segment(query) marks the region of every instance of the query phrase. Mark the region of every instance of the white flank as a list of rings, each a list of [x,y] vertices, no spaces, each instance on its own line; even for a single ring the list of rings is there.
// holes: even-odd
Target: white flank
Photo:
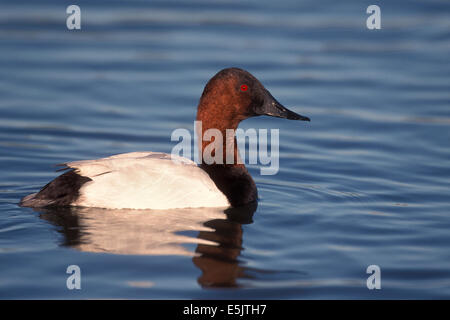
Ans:
[[[178,157],[171,158],[170,154],[150,152],[132,152],[95,160],[88,160],[66,163],[67,167],[74,168],[77,173],[93,180],[84,184],[80,190],[80,197],[73,205],[79,206],[115,209],[164,209],[210,207],[228,207],[229,203],[226,197],[216,186],[207,173],[200,168],[192,161],[186,158]]]

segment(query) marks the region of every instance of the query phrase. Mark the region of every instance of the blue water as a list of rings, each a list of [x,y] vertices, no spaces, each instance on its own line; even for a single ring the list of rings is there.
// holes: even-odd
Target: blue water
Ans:
[[[367,30],[365,10],[372,1],[204,1],[76,1],[82,12],[82,31],[68,31],[65,24],[67,2],[30,0],[0,3],[0,298],[144,298],[155,299],[266,298],[277,299],[368,298],[450,298],[450,3],[446,1],[376,1],[381,8],[382,30]],[[258,166],[248,167],[258,186],[260,200],[256,211],[222,212],[137,213],[90,209],[40,210],[18,207],[17,202],[58,175],[52,165],[66,161],[104,157],[113,154],[146,150],[170,152],[175,143],[169,140],[174,128],[192,128],[198,100],[206,81],[220,69],[232,66],[248,69],[287,107],[312,119],[310,124],[264,117],[243,121],[241,128],[280,128],[280,172],[273,176],[260,176]],[[82,270],[81,290],[66,289],[66,267],[77,264]],[[381,270],[381,290],[369,290],[366,285],[368,265],[378,265]]]

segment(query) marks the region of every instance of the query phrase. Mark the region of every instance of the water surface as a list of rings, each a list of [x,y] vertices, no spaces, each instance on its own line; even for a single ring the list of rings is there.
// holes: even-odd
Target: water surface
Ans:
[[[382,11],[382,30],[370,31],[365,26],[367,1],[282,1],[176,1],[77,1],[82,10],[82,31],[67,31],[65,5],[57,1],[29,1],[2,2],[0,9],[0,298],[80,298],[221,299],[424,298],[450,298],[450,31],[450,6],[448,1],[414,1],[378,2]],[[36,210],[18,207],[17,202],[58,175],[52,165],[66,161],[97,158],[119,153],[145,150],[170,152],[175,143],[169,138],[175,128],[192,128],[198,99],[207,80],[220,69],[232,66],[244,68],[256,75],[278,100],[298,113],[311,117],[311,124],[264,117],[244,121],[241,128],[280,128],[280,172],[273,176],[260,176],[258,166],[248,167],[259,189],[259,206],[232,210],[177,210],[165,213],[118,211],[95,209]],[[82,269],[82,290],[67,290],[65,269],[74,263]],[[382,290],[366,289],[366,267],[375,264],[382,269]]]

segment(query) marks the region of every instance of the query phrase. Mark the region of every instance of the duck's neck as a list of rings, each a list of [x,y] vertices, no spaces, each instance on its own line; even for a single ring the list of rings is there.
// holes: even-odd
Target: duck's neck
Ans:
[[[197,120],[196,125],[196,132],[199,145],[199,154],[202,164],[209,165],[220,165],[244,168],[246,167],[240,158],[235,135],[237,124],[231,123],[212,123],[208,121]]]
[[[202,169],[207,172],[218,188],[228,199],[232,207],[239,207],[257,200],[257,191],[255,183],[244,165],[240,160],[235,133],[240,120],[233,120],[225,121],[222,119],[215,119],[202,113],[199,108],[197,115],[197,133],[199,144],[199,149]],[[222,139],[215,140],[220,132]]]

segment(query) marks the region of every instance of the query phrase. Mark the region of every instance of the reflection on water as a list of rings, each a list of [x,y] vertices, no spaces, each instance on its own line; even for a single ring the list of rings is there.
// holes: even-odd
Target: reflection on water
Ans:
[[[203,287],[234,287],[238,286],[235,280],[246,276],[245,272],[246,268],[239,263],[238,258],[242,250],[243,236],[242,224],[247,224],[252,223],[253,214],[256,210],[257,202],[244,207],[238,208],[232,208],[225,210],[227,217],[226,219],[217,219],[209,220],[203,224],[208,227],[213,231],[199,231],[198,239],[204,239],[219,245],[214,246],[203,243],[199,243],[195,251],[200,254],[193,258],[194,264],[202,270],[202,274],[198,281]]]
[[[198,208],[151,211],[145,210],[111,210],[107,209],[74,207],[34,209],[40,213],[40,218],[48,221],[57,226],[65,238],[60,245],[72,247],[80,251],[135,255],[174,255],[193,256],[193,263],[203,272],[197,281],[204,287],[236,287],[238,278],[245,277],[245,267],[240,264],[238,259],[242,249],[243,237],[242,224],[252,223],[253,214],[256,210],[257,202],[244,207],[238,208],[230,208],[225,210],[218,208]],[[189,243],[197,243],[195,254],[183,245]],[[196,238],[182,234],[190,231],[199,232]]]

